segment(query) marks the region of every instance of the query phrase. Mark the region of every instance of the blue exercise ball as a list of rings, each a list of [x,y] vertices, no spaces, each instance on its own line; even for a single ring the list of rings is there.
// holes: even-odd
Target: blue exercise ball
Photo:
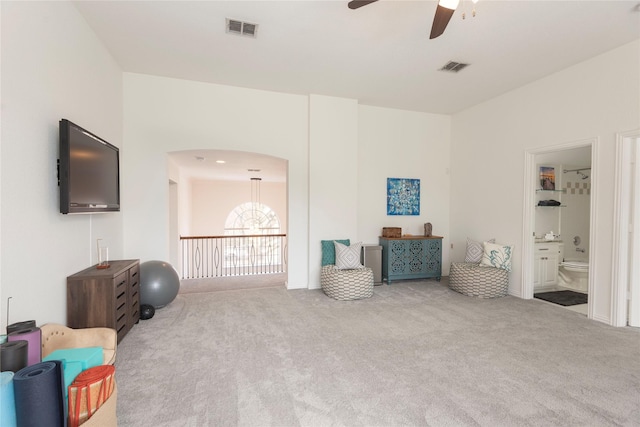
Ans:
[[[140,305],[150,305],[157,309],[165,306],[174,300],[178,293],[180,285],[179,276],[175,269],[166,261],[147,261],[140,264]]]

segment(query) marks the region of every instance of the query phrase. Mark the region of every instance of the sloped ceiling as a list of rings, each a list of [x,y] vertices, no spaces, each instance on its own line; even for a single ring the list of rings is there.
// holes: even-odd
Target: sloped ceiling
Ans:
[[[308,1],[268,1],[78,1],[76,6],[125,71],[299,94],[316,94],[357,99],[364,104],[434,113],[454,113],[636,39],[640,37],[639,1],[567,1],[481,0],[475,5],[476,17],[472,16],[473,2],[462,0],[443,36],[430,40],[429,35],[437,1],[403,1],[381,0],[356,10],[348,9],[346,0]],[[257,39],[227,33],[224,26],[227,18],[258,24]],[[457,74],[437,71],[450,60],[472,64]]]
[[[470,0],[462,0],[444,34],[430,41],[429,34],[437,1],[404,1],[382,0],[356,10],[349,10],[346,0],[308,1],[79,1],[74,4],[125,71],[295,94],[316,94],[356,99],[362,104],[433,113],[452,114],[640,38],[640,1],[567,1],[481,0],[474,6]],[[277,160],[241,153],[205,151],[172,154],[172,158],[197,176],[215,179],[248,179],[247,168],[260,168],[267,180],[283,181],[286,175],[286,164],[278,164]],[[257,24],[257,38],[252,38],[226,33],[226,18]],[[447,73],[438,70],[450,60],[471,64],[459,73]],[[229,162],[222,167],[212,160],[224,158]]]

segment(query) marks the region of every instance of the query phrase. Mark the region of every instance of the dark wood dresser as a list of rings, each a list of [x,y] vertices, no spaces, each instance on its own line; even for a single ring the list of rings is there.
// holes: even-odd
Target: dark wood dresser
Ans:
[[[140,277],[139,260],[117,260],[109,261],[110,267],[105,269],[99,269],[95,266],[90,267],[71,276],[67,277],[67,325],[72,328],[107,327],[117,330],[118,343],[138,321],[140,316],[139,303]]]

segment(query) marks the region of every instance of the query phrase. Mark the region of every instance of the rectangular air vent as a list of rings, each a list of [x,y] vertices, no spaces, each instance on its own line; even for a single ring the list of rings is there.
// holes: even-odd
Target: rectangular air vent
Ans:
[[[449,61],[448,63],[443,66],[440,70],[441,71],[445,71],[452,72],[456,73],[468,66],[469,64],[456,62],[454,61]]]
[[[233,34],[256,38],[257,34],[257,29],[258,25],[250,23],[240,21],[227,18],[226,21],[226,32]]]

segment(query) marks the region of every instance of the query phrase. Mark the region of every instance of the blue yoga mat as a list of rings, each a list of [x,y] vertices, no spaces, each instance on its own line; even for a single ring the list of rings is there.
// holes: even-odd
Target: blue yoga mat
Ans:
[[[0,426],[5,427],[16,427],[16,415],[14,391],[13,381],[14,373],[9,371],[0,373]]]
[[[63,366],[61,361],[47,361],[28,366],[15,373],[13,381],[16,406],[17,427],[39,427],[43,426],[60,427],[67,427],[67,409],[65,404],[64,393]]]

